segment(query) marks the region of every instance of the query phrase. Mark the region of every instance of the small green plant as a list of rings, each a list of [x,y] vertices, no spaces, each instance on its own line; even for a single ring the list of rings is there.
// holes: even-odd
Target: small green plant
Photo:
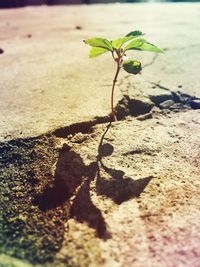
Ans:
[[[104,38],[98,37],[91,38],[87,40],[84,40],[84,42],[92,47],[89,54],[89,57],[92,58],[99,56],[107,52],[111,52],[111,54],[117,66],[115,75],[113,81],[112,85],[111,98],[111,110],[112,122],[117,120],[114,108],[114,102],[113,104],[114,95],[114,91],[118,76],[122,67],[126,72],[137,75],[141,70],[141,63],[126,56],[127,51],[131,50],[135,50],[155,52],[163,53],[163,50],[152,44],[148,42],[143,38],[140,37],[144,35],[141,31],[132,31],[125,36],[114,40],[110,41]]]

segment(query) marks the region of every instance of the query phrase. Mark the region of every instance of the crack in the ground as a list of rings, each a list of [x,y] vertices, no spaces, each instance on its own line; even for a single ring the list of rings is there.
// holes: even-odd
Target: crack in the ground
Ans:
[[[137,117],[141,115],[145,115],[141,118],[148,119],[153,117],[149,115],[153,109],[153,107],[157,107],[162,114],[165,110],[177,112],[184,111],[190,109],[200,109],[200,98],[184,93],[180,91],[173,91],[170,89],[159,84],[151,82],[155,86],[164,91],[163,94],[153,95],[149,95],[145,97],[141,98],[133,98],[126,94],[124,94],[122,99],[118,101],[117,105],[115,107],[116,115],[118,120],[126,119],[127,116],[132,116]],[[89,133],[94,125],[106,123],[110,121],[110,115],[107,116],[97,117],[89,121],[85,121],[69,125],[69,126],[59,128],[51,133],[57,137],[67,138],[66,137],[72,134],[72,135],[79,132],[84,133]],[[170,92],[165,94],[165,91]]]
[[[107,144],[103,144],[106,132],[103,135],[100,141],[96,161],[92,161],[89,165],[85,165],[80,155],[69,146],[65,144],[60,150],[55,149],[55,137],[63,138],[67,138],[80,132],[89,135],[93,127],[98,124],[102,124],[110,121],[110,116],[96,118],[90,121],[73,124],[69,126],[60,128],[49,134],[34,138],[13,140],[5,143],[0,143],[1,160],[1,186],[3,191],[2,206],[4,210],[3,218],[0,222],[3,227],[3,235],[1,247],[2,251],[20,258],[26,258],[35,263],[44,263],[53,260],[56,253],[60,248],[62,244],[64,229],[64,223],[70,218],[75,218],[80,222],[86,222],[90,227],[95,229],[98,237],[103,238],[108,238],[109,236],[103,216],[101,212],[93,203],[91,199],[89,190],[91,182],[96,183],[97,194],[111,199],[118,205],[127,200],[134,197],[138,197],[153,177],[140,178],[135,182],[131,177],[127,177],[123,171],[112,168],[106,166],[102,160],[104,157],[112,154],[113,148]],[[161,89],[170,93],[143,99],[132,98],[126,95],[120,100],[116,106],[117,116],[119,120],[126,119],[127,115],[136,117],[142,114],[145,115],[151,113],[154,107],[158,107],[160,113],[166,110],[170,112],[174,111],[178,112],[186,110],[189,108],[194,109],[200,108],[199,98],[178,91],[174,92],[167,88],[157,85]],[[153,156],[153,151],[146,152],[142,150],[134,150],[127,152],[131,155],[145,153]],[[26,250],[27,246],[34,251]],[[41,239],[40,245],[36,242]],[[52,169],[55,165],[54,175]],[[85,210],[89,211],[86,215]],[[31,217],[34,212],[35,216]]]
[[[74,134],[79,132],[84,133],[88,133],[92,127],[98,124],[102,124],[110,121],[110,116],[105,116],[101,117],[97,117],[92,120],[88,121],[85,121],[69,125],[69,126],[59,128],[55,130],[52,134],[56,136],[57,137],[62,137],[64,138],[71,134]]]
[[[164,90],[172,92],[172,90],[164,86],[160,85],[160,83],[150,82],[148,83],[150,83],[154,85],[154,86]]]
[[[143,69],[152,65],[153,65],[159,56],[159,54],[155,54],[152,58],[150,62],[143,65],[142,68]]]

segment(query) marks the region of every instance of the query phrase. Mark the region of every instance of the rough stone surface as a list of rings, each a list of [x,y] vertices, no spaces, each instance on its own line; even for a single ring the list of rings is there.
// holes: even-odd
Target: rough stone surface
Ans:
[[[200,110],[184,110],[177,113],[171,111],[166,114],[152,112],[152,118],[140,121],[130,116],[124,120],[111,124],[102,124],[94,126],[85,134],[78,132],[63,138],[50,135],[27,139],[15,140],[0,144],[1,154],[1,186],[2,192],[1,205],[3,212],[0,222],[2,229],[1,251],[11,257],[0,257],[3,263],[11,262],[16,267],[24,260],[24,266],[57,266],[79,266],[83,267],[92,266],[114,266],[121,267],[130,265],[136,267],[145,266],[148,260],[148,267],[179,266],[193,266],[198,267],[200,258],[199,249],[200,232],[199,225],[199,170]],[[12,256],[21,259],[16,261]]]
[[[115,95],[115,104],[120,99],[124,93],[131,95],[149,95],[148,91],[154,86],[152,82],[168,88],[173,91],[182,86],[181,90],[192,95],[199,96],[199,64],[200,60],[198,27],[199,23],[199,4],[171,4],[148,4],[148,14],[146,4],[117,4],[86,6],[38,7],[31,7],[16,9],[0,10],[1,46],[5,52],[1,55],[0,66],[1,70],[0,89],[0,136],[2,140],[16,137],[35,136],[57,127],[69,125],[76,122],[85,121],[97,116],[106,116],[110,111],[110,91],[115,69],[114,63],[108,54],[93,60],[88,59],[89,48],[82,43],[83,39],[97,35],[112,38],[121,36],[134,29],[139,29],[148,34],[146,38],[161,47],[165,48],[165,55],[159,55],[146,52],[142,53],[138,52],[132,54],[135,58],[141,60],[143,67],[142,75],[127,77],[127,73],[121,73]],[[81,26],[81,30],[76,30],[77,26]]]
[[[146,4],[124,5],[110,5],[55,7],[51,8],[43,7],[0,11],[1,45],[6,53],[1,54],[0,105],[0,165],[0,183],[1,193],[0,204],[2,211],[0,218],[1,237],[0,244],[0,267],[29,267],[145,267],[199,267],[200,257],[200,211],[199,207],[200,149],[199,71],[199,38],[198,34],[199,4],[148,4],[148,14]],[[122,73],[119,79],[115,99],[121,120],[109,125],[110,99],[110,88],[115,66],[107,55],[92,61],[88,60],[88,48],[81,44],[81,40],[94,35],[113,37],[127,33],[136,27],[149,34],[148,39],[167,49],[165,55],[143,54],[135,53],[136,57],[145,65],[142,75],[133,76]],[[175,101],[171,107],[160,110],[159,105],[166,100]]]

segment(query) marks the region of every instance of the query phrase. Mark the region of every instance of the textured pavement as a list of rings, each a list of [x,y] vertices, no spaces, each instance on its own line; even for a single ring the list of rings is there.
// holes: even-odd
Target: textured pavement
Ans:
[[[164,4],[114,4],[89,6],[31,7],[18,9],[0,10],[0,47],[5,52],[0,55],[1,78],[0,83],[0,140],[6,140],[18,137],[34,136],[59,127],[82,121],[86,121],[98,116],[107,115],[110,111],[110,90],[115,68],[110,55],[106,54],[101,57],[91,60],[88,57],[89,48],[83,44],[82,40],[94,36],[104,36],[111,39],[125,34],[132,30],[138,29],[148,34],[146,38],[150,41],[165,49],[165,54],[156,56],[155,54],[146,52],[136,52],[134,57],[141,60],[145,67],[141,75],[130,77],[128,83],[126,79],[126,72],[121,74],[115,96],[116,104],[125,91],[133,94],[138,91],[142,94],[148,94],[148,90],[152,90],[152,82],[157,83],[172,90],[181,90],[193,95],[200,96],[199,73],[200,53],[199,24],[200,4],[196,3],[188,4],[162,3]]]

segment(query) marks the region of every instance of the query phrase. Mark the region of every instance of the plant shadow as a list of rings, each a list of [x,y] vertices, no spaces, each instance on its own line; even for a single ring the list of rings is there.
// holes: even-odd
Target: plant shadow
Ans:
[[[66,145],[64,145],[60,152],[55,171],[55,181],[53,187],[46,186],[42,194],[36,196],[35,201],[39,208],[44,211],[55,208],[70,200],[71,201],[70,212],[70,218],[73,218],[82,223],[87,223],[87,225],[95,230],[98,237],[102,239],[109,239],[111,236],[107,229],[105,220],[101,211],[98,207],[96,207],[92,201],[90,194],[90,186],[92,181],[94,181],[97,195],[103,195],[110,199],[114,202],[119,205],[125,201],[135,197],[139,197],[152,178],[153,177],[147,177],[139,179],[135,181],[130,177],[126,177],[125,173],[121,170],[118,170],[107,167],[103,162],[103,158],[112,155],[114,148],[111,144],[107,143],[104,144],[105,137],[111,126],[111,123],[109,123],[100,140],[96,160],[89,165],[85,165],[80,155],[72,150]],[[106,174],[105,177],[101,174]]]
[[[97,157],[99,165],[98,163],[96,185],[96,190],[99,195],[104,195],[112,199],[115,203],[119,205],[124,202],[130,199],[135,197],[139,197],[153,177],[151,176],[135,180],[131,177],[127,177],[124,171],[111,168],[107,167],[103,162],[103,158],[112,154],[115,149],[109,143],[103,144],[105,136],[111,126],[111,122],[107,127],[101,138],[98,149],[98,155]],[[107,148],[108,153],[105,153],[105,148]],[[107,177],[103,177],[102,170],[105,175],[103,175]]]

